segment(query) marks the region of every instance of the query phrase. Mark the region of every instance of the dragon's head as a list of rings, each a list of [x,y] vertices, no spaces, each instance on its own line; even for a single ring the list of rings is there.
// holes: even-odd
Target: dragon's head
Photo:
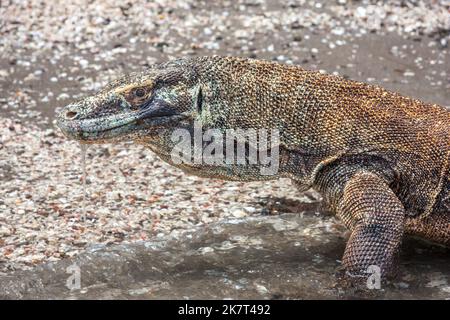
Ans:
[[[156,65],[144,72],[127,75],[110,83],[99,92],[64,107],[57,117],[57,125],[67,137],[77,140],[82,143],[100,143],[125,140],[144,141],[153,138],[164,136],[164,132],[169,133],[172,129],[181,127],[191,124],[196,116],[198,101],[201,91],[194,68],[185,60],[181,59],[164,64]]]

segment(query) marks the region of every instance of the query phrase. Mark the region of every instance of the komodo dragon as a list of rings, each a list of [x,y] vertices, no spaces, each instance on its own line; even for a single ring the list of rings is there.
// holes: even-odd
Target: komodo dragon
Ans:
[[[143,72],[128,75],[110,83],[100,92],[65,107],[58,116],[58,125],[67,137],[86,143],[100,143],[124,140],[132,140],[148,147],[165,161],[187,172],[204,177],[244,181],[266,180],[287,177],[303,190],[313,187],[321,193],[327,205],[352,232],[341,263],[345,273],[360,279],[366,277],[368,268],[374,265],[380,268],[383,279],[396,273],[396,259],[405,233],[450,246],[450,112],[443,107],[403,96],[380,87],[306,70],[301,67],[245,58],[212,56],[208,57],[184,58],[156,65]],[[171,155],[178,142],[172,138],[175,130],[182,128],[192,131],[196,122],[201,122],[202,130],[213,128],[223,132],[227,129],[257,129],[278,130],[279,170],[271,175],[261,174],[261,164],[226,163],[221,165],[175,161]],[[226,144],[222,152],[237,146]]]

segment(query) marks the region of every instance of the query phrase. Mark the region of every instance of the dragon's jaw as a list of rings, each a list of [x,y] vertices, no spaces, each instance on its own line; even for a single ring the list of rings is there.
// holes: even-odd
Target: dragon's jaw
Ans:
[[[185,116],[181,115],[163,116],[143,118],[135,114],[123,114],[119,115],[106,116],[94,119],[78,120],[67,121],[59,118],[57,121],[57,125],[68,138],[76,140],[82,143],[90,144],[95,143],[104,143],[122,140],[132,140],[139,137],[140,133],[151,134],[151,132],[163,128],[172,127]]]
[[[147,135],[156,130],[168,127],[176,126],[177,122],[186,117],[186,114],[176,112],[176,110],[156,102],[149,107],[137,110],[133,110],[124,100],[119,98],[114,101],[110,96],[107,102],[99,103],[98,99],[87,98],[80,102],[68,105],[58,114],[57,121],[57,125],[68,138],[77,140],[81,143],[102,143],[125,140],[132,140],[139,137],[144,131]]]
[[[137,119],[135,115],[131,114],[122,114],[105,116],[97,118],[78,120],[71,120],[66,118],[64,109],[60,114],[57,121],[57,125],[68,138],[74,139],[84,143],[100,143],[105,141],[114,140],[123,136],[132,131],[137,129]]]

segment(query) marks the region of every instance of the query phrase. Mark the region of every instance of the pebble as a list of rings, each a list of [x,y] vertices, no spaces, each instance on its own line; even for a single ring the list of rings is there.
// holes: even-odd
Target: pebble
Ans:
[[[406,289],[410,287],[410,285],[408,283],[404,282],[397,282],[399,283],[395,283],[394,286],[397,288],[402,289]]]
[[[269,293],[269,290],[263,285],[257,284],[255,286],[257,291],[259,291],[257,292],[263,295]]]
[[[251,214],[256,212],[256,208],[254,207],[245,207],[243,208],[247,213]]]
[[[234,217],[238,218],[242,218],[246,216],[247,216],[247,214],[244,210],[240,209],[236,209],[231,212],[231,213]]]
[[[199,249],[200,253],[203,254],[207,254],[215,251],[214,250],[214,249],[210,247],[203,247]]]

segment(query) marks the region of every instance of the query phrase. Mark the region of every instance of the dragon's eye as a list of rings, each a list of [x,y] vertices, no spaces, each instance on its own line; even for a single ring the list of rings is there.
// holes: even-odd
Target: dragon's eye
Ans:
[[[137,98],[141,98],[145,96],[146,94],[146,90],[142,88],[138,88],[134,90],[134,94]]]

